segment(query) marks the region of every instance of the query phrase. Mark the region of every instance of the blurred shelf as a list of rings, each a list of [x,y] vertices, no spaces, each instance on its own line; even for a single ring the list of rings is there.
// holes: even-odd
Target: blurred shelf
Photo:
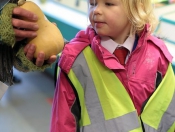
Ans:
[[[170,12],[165,14],[160,17],[160,23],[158,28],[159,28],[158,30],[159,34],[160,34],[165,37],[166,41],[171,42],[169,43],[175,44],[175,10],[172,12]]]

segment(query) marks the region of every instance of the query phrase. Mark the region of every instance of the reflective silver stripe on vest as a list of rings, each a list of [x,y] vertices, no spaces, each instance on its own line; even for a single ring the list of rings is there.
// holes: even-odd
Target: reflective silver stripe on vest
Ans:
[[[155,129],[151,127],[146,124],[144,124],[145,130],[145,132],[167,132],[175,121],[175,116],[171,116],[173,115],[171,114],[175,112],[174,110],[175,108],[174,109],[175,105],[174,107],[175,101],[175,92],[172,99],[172,100],[167,110],[164,114],[160,123],[159,126],[158,130]]]
[[[81,132],[128,132],[137,128],[141,126],[139,124],[138,121],[138,117],[135,111],[128,114],[121,116],[120,117],[108,120],[105,120],[103,112],[97,93],[94,83],[92,79],[90,71],[83,53],[81,53],[77,58],[74,63],[72,67],[72,69],[82,86],[85,92],[85,102],[90,119],[91,123],[90,125],[81,127]]]

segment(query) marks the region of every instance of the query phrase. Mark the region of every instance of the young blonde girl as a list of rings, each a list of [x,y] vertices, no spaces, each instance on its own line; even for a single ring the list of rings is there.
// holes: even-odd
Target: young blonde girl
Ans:
[[[62,53],[59,63],[60,71],[55,92],[52,112],[51,127],[50,132],[127,132],[131,131],[136,132],[173,132],[175,127],[175,117],[174,113],[175,97],[174,91],[175,85],[175,81],[173,72],[171,66],[172,57],[168,51],[164,43],[161,39],[151,36],[156,27],[157,21],[153,13],[153,6],[150,0],[88,0],[89,8],[89,18],[91,25],[84,31],[80,31],[65,47]],[[128,51],[123,65],[120,60],[120,59],[117,55],[122,46],[122,48]]]

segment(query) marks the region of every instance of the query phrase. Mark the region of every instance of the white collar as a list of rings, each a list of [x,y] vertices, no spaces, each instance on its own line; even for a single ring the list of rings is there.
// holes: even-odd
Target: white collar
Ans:
[[[130,52],[131,53],[133,48],[135,39],[135,35],[131,36],[129,36],[123,44],[119,44],[112,40],[111,38],[107,37],[101,37],[101,45],[111,53],[113,53],[116,48],[119,47],[123,46],[123,47],[127,48]]]

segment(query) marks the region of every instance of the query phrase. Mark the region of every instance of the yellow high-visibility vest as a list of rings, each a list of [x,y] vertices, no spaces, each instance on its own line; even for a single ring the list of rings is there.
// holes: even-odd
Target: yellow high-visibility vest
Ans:
[[[166,74],[161,83],[156,90],[152,95],[145,106],[140,116],[138,116],[136,110],[132,101],[129,95],[124,87],[120,81],[114,73],[109,69],[103,65],[101,63],[97,58],[90,47],[88,46],[79,54],[74,63],[68,75],[78,94],[78,97],[80,101],[81,111],[81,121],[80,119],[81,132],[174,132],[175,128],[175,79],[171,64],[169,66]]]

